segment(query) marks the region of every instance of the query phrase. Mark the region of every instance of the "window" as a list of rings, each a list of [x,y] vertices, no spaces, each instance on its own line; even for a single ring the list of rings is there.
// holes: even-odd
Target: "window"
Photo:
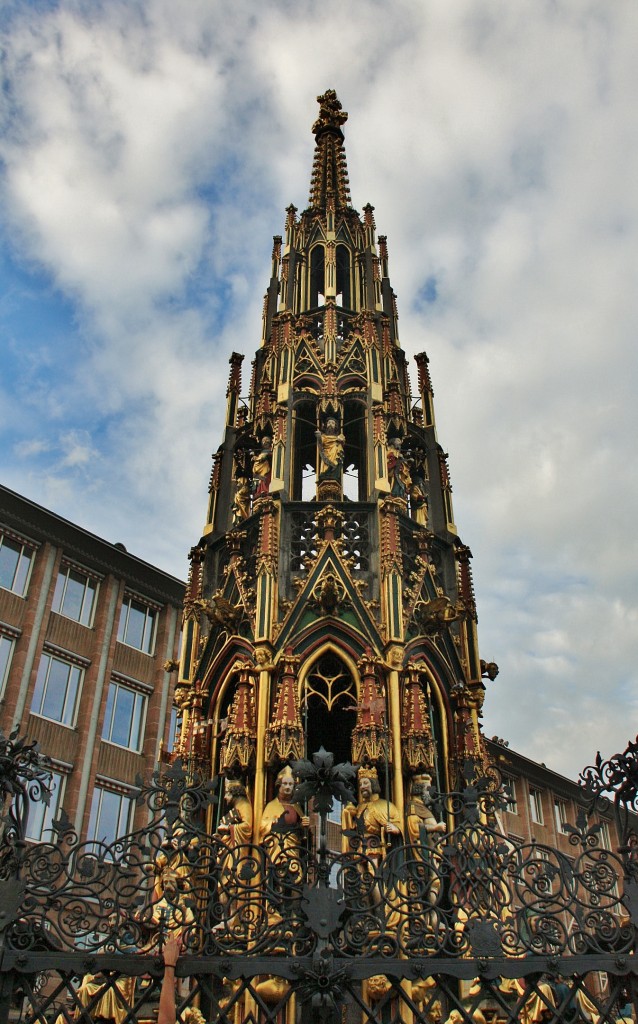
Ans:
[[[79,693],[84,670],[76,666],[47,653],[43,653],[36,682],[31,709],[33,713],[70,727],[74,727]]]
[[[133,798],[127,795],[104,788],[98,785],[94,790],[87,836],[89,840],[101,841],[110,844],[130,831],[134,802]]]
[[[36,842],[49,841],[53,838],[52,826],[53,820],[57,818],[62,804],[62,800],[66,778],[63,774],[53,771],[51,775],[50,790],[51,788],[50,801],[48,807],[42,798],[39,802],[30,802],[26,831],[25,833],[27,838]]]
[[[336,275],[337,305],[351,309],[350,267],[350,251],[346,245],[338,244],[336,250]]]
[[[310,289],[308,306],[312,308],[325,304],[325,253],[323,245],[317,245],[311,250],[310,259]]]
[[[154,640],[156,613],[153,609],[129,596],[125,598],[123,603],[118,632],[118,640],[127,645],[138,649],[148,654],[152,653]]]
[[[89,627],[92,623],[97,587],[97,582],[93,579],[71,567],[67,566],[60,570],[57,581],[52,606],[53,611],[65,616]]]
[[[14,642],[13,638],[0,634],[0,697],[4,692],[4,688],[8,677],[11,660],[13,652]]]
[[[541,824],[543,823],[542,801],[542,793],[538,790],[530,789],[529,796],[531,820],[536,823]]]
[[[505,794],[507,801],[505,808],[506,811],[511,814],[518,814],[517,803],[516,779],[509,777],[504,779]]]
[[[335,797],[333,799],[333,806],[332,810],[328,812],[327,821],[333,822],[339,825],[341,825],[344,803]]]
[[[607,850],[612,850],[610,834],[608,824],[605,822],[598,822],[602,826],[598,832],[598,845]]]
[[[567,805],[564,800],[556,799],[554,801],[554,814],[556,829],[559,834],[564,832],[564,827],[567,822]]]
[[[102,734],[102,739],[114,744],[136,751],[141,749],[146,702],[146,697],[135,690],[118,682],[112,681],[109,687],[104,724]]]
[[[5,535],[0,534],[0,586],[21,596],[25,595],[34,550],[20,541],[12,539]]]

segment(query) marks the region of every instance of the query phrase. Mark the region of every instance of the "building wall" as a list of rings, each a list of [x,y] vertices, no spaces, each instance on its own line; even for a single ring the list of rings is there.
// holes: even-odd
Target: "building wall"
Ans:
[[[179,580],[127,553],[122,545],[110,544],[0,486],[0,724],[6,736],[16,725],[21,735],[38,742],[54,767],[56,788],[49,810],[39,809],[29,822],[28,831],[38,839],[62,805],[82,838],[112,838],[113,829],[144,823],[145,809],[135,809],[132,793],[137,775],[150,776],[157,763],[161,745],[168,746],[174,675],[164,669],[165,662],[177,659],[184,586]]]
[[[488,740],[488,751],[516,799],[510,807],[502,813],[503,831],[515,838],[528,842],[534,841],[555,847],[570,857],[576,856],[579,849],[569,842],[569,833],[562,828],[563,824],[576,825],[579,812],[586,804],[582,791],[576,782],[559,775],[543,764],[531,761],[510,748],[501,740]],[[620,844],[612,814],[604,816],[595,813],[590,824],[599,823],[603,826],[599,834],[599,844],[615,852]]]

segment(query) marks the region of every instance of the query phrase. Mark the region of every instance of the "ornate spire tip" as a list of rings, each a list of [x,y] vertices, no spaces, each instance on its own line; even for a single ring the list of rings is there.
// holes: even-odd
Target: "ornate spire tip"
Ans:
[[[335,90],[329,89],[324,94],[317,97],[317,101],[320,106],[319,116],[312,126],[312,132],[316,135],[321,129],[330,128],[335,128],[339,129],[345,123],[348,118],[347,112],[343,111],[341,102],[339,101]]]

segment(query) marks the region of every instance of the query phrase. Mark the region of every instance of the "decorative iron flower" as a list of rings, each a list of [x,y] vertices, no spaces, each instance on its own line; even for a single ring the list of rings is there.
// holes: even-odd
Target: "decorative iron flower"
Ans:
[[[326,750],[322,745],[319,750],[312,755],[312,761],[300,760],[291,762],[291,768],[299,780],[292,798],[299,802],[314,799],[317,812],[323,819],[333,808],[333,802],[335,798],[344,803],[355,802],[356,769],[348,762],[334,765],[334,755]]]

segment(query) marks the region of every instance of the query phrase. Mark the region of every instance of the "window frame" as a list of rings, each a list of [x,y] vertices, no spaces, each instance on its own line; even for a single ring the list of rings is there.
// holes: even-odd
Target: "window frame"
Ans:
[[[82,567],[64,559],[58,571],[52,604],[52,611],[81,625],[92,628],[96,611],[99,588],[100,578]],[[84,577],[85,582],[79,617],[64,610],[64,605],[68,592],[70,573]],[[93,586],[93,593],[86,621],[83,617],[85,610],[89,585]],[[64,577],[65,581],[60,589],[60,582]]]
[[[104,780],[98,778],[95,783],[87,831],[87,843],[103,844],[109,846],[131,831],[135,809],[135,797],[132,792],[126,791],[122,788],[107,785]],[[102,815],[102,810],[105,796],[119,798],[120,806],[117,816],[118,820],[117,833],[113,836],[98,834]],[[126,816],[126,824],[123,830],[119,827],[122,821],[122,810],[124,800],[128,805]]]
[[[53,787],[49,805],[42,800],[35,803],[30,800],[29,809],[29,814],[25,831],[25,837],[28,841],[36,843],[52,841],[43,837],[46,832],[52,832],[52,822],[59,814],[62,807],[68,773],[60,768],[54,765],[51,770],[52,781],[57,779],[59,784]],[[38,808],[39,828],[34,832],[30,831],[34,820],[32,813],[34,808]]]
[[[113,676],[109,682],[104,718],[102,727],[101,740],[112,745],[138,753],[143,749],[149,695],[144,688],[133,685],[128,681]],[[130,718],[131,729],[135,720],[136,707],[140,706],[137,715],[137,736],[136,745],[131,744],[131,732],[129,731],[128,743],[121,743],[113,738],[113,728],[116,720],[118,695],[121,690],[134,696],[134,711]],[[112,703],[111,696],[112,691],[116,691]],[[108,728],[108,735],[104,734]]]
[[[26,596],[28,589],[37,546],[32,542],[5,529],[0,529],[0,564],[2,556],[1,552],[7,541],[20,548],[17,564],[13,574],[11,586],[6,586],[0,581],[0,588],[23,598]],[[21,591],[15,587],[16,579],[20,579],[22,561],[28,557],[28,564],[24,573]]]
[[[599,819],[598,823],[601,827],[598,831],[598,846],[608,851],[612,852],[612,848],[611,835],[608,822],[602,819]]]
[[[2,648],[3,641],[9,645],[3,667],[3,655],[0,653],[0,698],[1,700],[4,696],[11,669],[12,660],[15,652],[15,644],[20,634],[11,632],[4,629],[0,629],[0,652]]]
[[[518,816],[519,813],[518,808],[517,779],[511,776],[506,776],[503,781],[504,783],[504,787],[509,789],[511,796],[507,801],[507,803],[504,809],[507,813]]]
[[[529,798],[530,818],[533,824],[544,825],[544,820],[542,798],[542,790],[530,786],[529,791]]]
[[[63,656],[58,652],[44,648],[42,652],[32,696],[30,709],[30,713],[47,720],[55,722],[67,728],[75,728],[85,672],[85,665],[81,664],[78,659]],[[65,666],[69,669],[65,685],[61,715],[55,718],[44,712],[52,665],[53,661]],[[70,715],[66,715],[69,692],[69,680],[74,669],[78,674]],[[44,681],[40,683],[42,668],[45,658],[50,660]],[[38,709],[34,705],[40,688],[42,692]]]
[[[117,640],[124,645],[152,657],[155,652],[157,629],[160,609],[151,602],[134,594],[126,593],[122,601],[117,634]],[[132,605],[137,605],[145,610],[145,622],[142,635],[142,647],[126,639],[129,631],[130,616]],[[148,640],[148,647],[143,646],[147,633],[147,624],[150,616],[152,616],[152,623]]]
[[[554,819],[557,835],[563,835],[565,831],[564,827],[567,823],[567,817],[568,805],[566,800],[558,797],[554,797],[553,805],[554,815]]]

